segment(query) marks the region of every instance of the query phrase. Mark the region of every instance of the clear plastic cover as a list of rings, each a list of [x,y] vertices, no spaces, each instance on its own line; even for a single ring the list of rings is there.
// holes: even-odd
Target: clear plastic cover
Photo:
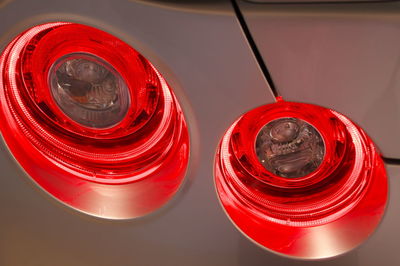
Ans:
[[[125,116],[130,105],[129,89],[122,78],[112,66],[102,59],[94,55],[83,53],[71,53],[62,57],[55,62],[49,72],[49,78],[52,94],[56,102],[61,109],[68,117],[82,125],[93,128],[109,128],[119,123]]]
[[[295,118],[280,118],[272,121],[265,125],[260,131],[257,136],[256,143],[256,151],[259,161],[263,164],[266,169],[276,175],[283,177],[292,178],[303,177],[317,169],[323,160],[325,152],[325,146],[322,138],[319,132],[311,125],[303,120]]]

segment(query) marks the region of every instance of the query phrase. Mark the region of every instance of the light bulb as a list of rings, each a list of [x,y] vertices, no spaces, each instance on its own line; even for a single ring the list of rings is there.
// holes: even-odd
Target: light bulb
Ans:
[[[256,151],[259,161],[263,164],[266,169],[274,174],[282,177],[293,178],[302,177],[314,171],[322,163],[325,152],[325,146],[322,138],[319,132],[311,125],[303,120],[295,118],[279,118],[267,123],[260,131],[257,136],[256,143]]]
[[[55,62],[51,68],[49,77],[52,94],[57,104],[66,115],[73,120],[85,126],[96,128],[107,128],[115,125],[123,119],[130,105],[129,90],[123,79],[111,65],[99,57],[90,54],[80,53],[73,53],[62,57]]]

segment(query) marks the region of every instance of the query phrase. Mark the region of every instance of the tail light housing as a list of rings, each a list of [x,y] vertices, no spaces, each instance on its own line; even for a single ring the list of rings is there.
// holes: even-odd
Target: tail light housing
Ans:
[[[144,215],[158,208],[170,199],[182,183],[188,162],[189,152],[189,140],[187,126],[180,106],[173,92],[156,68],[137,51],[124,42],[108,33],[95,28],[75,23],[58,22],[35,26],[17,36],[5,49],[0,59],[0,125],[1,133],[12,154],[29,176],[46,191],[69,206],[92,215],[107,218],[132,218]]]
[[[375,229],[383,215],[387,199],[387,178],[383,162],[374,144],[361,128],[344,116],[332,110],[309,104],[280,101],[276,103],[259,107],[248,112],[239,118],[228,130],[222,139],[216,155],[215,164],[215,177],[217,192],[223,207],[237,228],[253,241],[267,249],[285,256],[306,259],[316,259],[332,257],[347,252],[362,243]]]

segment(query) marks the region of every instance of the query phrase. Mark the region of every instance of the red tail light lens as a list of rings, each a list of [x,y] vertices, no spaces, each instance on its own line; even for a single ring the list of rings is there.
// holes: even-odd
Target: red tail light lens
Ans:
[[[383,163],[374,145],[361,128],[339,113],[319,106],[281,101],[254,109],[241,117],[231,126],[223,138],[217,153],[215,163],[215,176],[218,195],[228,215],[241,231],[255,242],[268,249],[286,256],[311,259],[332,257],[348,251],[360,244],[374,231],[383,214],[387,199],[387,178]]]
[[[68,205],[93,215],[111,218],[129,218],[143,215],[161,206],[176,192],[183,179],[188,162],[189,142],[187,126],[178,101],[162,76],[149,61],[128,45],[110,34],[88,26],[72,23],[49,23],[31,28],[14,39],[3,52],[0,61],[1,132],[11,152],[29,175],[48,192]]]

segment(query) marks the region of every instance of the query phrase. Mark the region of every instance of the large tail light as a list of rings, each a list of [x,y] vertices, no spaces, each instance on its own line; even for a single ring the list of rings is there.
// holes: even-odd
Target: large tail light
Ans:
[[[280,101],[277,103],[263,106],[250,111],[241,117],[231,126],[222,139],[215,159],[215,176],[217,191],[221,202],[228,215],[239,230],[255,242],[269,250],[287,256],[305,259],[327,258],[349,251],[364,241],[375,229],[383,214],[387,199],[387,178],[383,163],[374,145],[363,130],[344,116],[332,110],[313,105]]]
[[[183,179],[189,157],[189,142],[187,126],[177,99],[164,79],[151,63],[134,49],[119,39],[103,31],[84,25],[60,22],[35,26],[16,37],[5,49],[0,59],[0,110],[1,116],[0,127],[3,138],[13,155],[30,177],[53,196],[76,209],[93,215],[109,218],[130,218],[143,215],[161,206],[176,192]]]

